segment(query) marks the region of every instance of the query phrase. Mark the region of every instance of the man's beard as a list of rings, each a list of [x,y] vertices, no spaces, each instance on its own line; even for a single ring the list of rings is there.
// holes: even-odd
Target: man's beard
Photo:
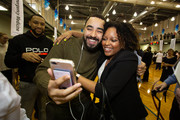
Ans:
[[[87,45],[87,41],[86,39],[92,39],[99,41],[99,39],[91,37],[86,37],[86,38],[85,40],[84,36],[83,38],[84,42],[87,49],[91,52],[97,52],[95,51],[99,50],[99,48],[101,44],[101,42],[98,43],[95,47],[91,47]]]
[[[44,34],[44,33],[43,29],[42,32],[40,34],[35,31],[35,29],[31,29],[34,34],[39,37],[40,36]]]

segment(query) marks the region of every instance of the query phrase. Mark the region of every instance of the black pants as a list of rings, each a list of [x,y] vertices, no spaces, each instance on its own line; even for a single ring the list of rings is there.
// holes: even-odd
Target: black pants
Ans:
[[[156,70],[159,69],[160,71],[161,67],[161,63],[156,63]]]
[[[171,109],[169,117],[169,120],[179,120],[180,118],[180,114],[179,103],[178,105],[177,101],[175,96],[174,98]]]
[[[149,69],[150,65],[148,66],[147,67],[142,80],[144,81],[148,81],[149,75]]]
[[[6,71],[1,71],[1,72],[8,80],[12,85],[12,70],[4,70]]]

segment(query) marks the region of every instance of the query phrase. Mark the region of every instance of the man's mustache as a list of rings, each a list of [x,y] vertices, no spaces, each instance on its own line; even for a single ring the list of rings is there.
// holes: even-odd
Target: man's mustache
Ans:
[[[99,39],[95,37],[90,36],[86,38],[88,39],[92,39],[96,41],[99,41]]]

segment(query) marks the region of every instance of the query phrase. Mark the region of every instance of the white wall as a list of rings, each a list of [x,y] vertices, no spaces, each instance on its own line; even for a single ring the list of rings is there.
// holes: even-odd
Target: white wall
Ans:
[[[0,20],[0,32],[6,33],[10,39],[11,38],[14,36],[11,36],[11,18],[7,15],[0,15],[1,19]],[[24,32],[26,32],[28,29],[29,28],[24,28]]]

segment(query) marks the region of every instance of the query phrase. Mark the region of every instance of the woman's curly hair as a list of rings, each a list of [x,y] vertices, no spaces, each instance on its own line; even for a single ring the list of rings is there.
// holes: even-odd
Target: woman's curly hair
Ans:
[[[116,31],[118,35],[118,40],[119,38],[120,44],[121,44],[123,49],[134,50],[132,51],[137,50],[139,50],[140,46],[139,45],[138,33],[136,31],[132,26],[131,24],[127,23],[126,23],[115,21],[111,22],[107,22],[105,25],[104,30],[104,34],[108,28],[112,27],[116,28]]]

